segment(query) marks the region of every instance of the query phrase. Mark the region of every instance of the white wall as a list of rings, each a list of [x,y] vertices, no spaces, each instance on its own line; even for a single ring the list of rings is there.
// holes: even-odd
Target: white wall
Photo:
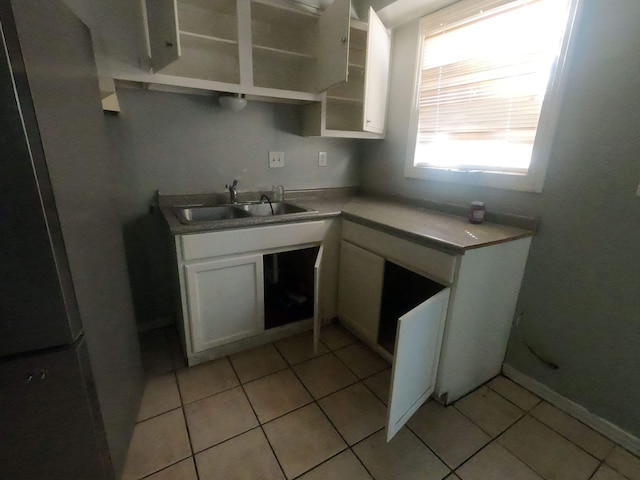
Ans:
[[[512,335],[506,360],[521,371],[640,437],[640,374],[640,198],[635,194],[640,178],[640,22],[640,3],[636,0],[584,0],[576,32],[576,48],[568,64],[569,83],[562,107],[543,194],[536,194],[409,179],[403,177],[417,22],[407,25],[395,33],[394,39],[388,137],[384,142],[367,146],[360,167],[363,186],[387,192],[465,205],[476,199],[486,201],[488,210],[541,216],[540,230],[534,238],[517,310],[524,313],[521,335],[541,354],[559,365],[559,370],[550,370],[533,357],[517,335]]]

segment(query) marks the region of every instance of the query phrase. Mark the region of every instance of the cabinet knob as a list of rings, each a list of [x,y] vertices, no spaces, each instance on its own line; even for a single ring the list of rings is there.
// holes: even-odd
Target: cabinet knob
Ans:
[[[167,41],[166,40],[165,44],[167,48],[173,48],[174,45],[173,42]]]
[[[347,39],[346,37],[342,37],[341,40],[341,41],[344,45],[345,43],[346,45]]]
[[[366,123],[371,123],[371,121],[372,120],[368,119],[367,118]]]

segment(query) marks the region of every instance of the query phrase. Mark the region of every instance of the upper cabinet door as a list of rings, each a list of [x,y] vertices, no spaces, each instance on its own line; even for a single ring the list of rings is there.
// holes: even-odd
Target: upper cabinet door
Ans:
[[[394,436],[434,391],[441,347],[444,323],[447,311],[450,289],[445,288],[401,317],[398,322],[392,375],[388,406],[387,441],[391,440]]]
[[[155,73],[177,60],[181,54],[180,50],[178,18],[177,13],[177,0],[152,0],[146,2],[150,45],[151,53],[151,66]]]
[[[363,131],[384,134],[389,73],[390,51],[390,34],[372,8],[370,6],[368,20],[368,31],[366,53],[364,102],[363,117]]]
[[[350,0],[334,0],[332,4],[324,11],[320,17],[318,25],[318,39],[316,55],[317,59],[316,76],[317,80],[316,91],[324,91],[340,83],[346,82],[348,78],[349,45],[350,25]]]

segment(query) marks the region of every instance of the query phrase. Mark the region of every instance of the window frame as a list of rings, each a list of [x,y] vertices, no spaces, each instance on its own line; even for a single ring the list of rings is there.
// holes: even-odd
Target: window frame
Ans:
[[[575,33],[576,20],[582,0],[569,0],[569,8],[566,27],[558,57],[552,69],[540,116],[530,164],[527,174],[515,174],[503,172],[475,171],[467,171],[434,167],[414,167],[419,117],[419,102],[424,23],[433,22],[440,18],[445,18],[454,9],[461,9],[460,15],[470,16],[481,10],[485,11],[513,3],[526,3],[528,0],[462,0],[457,3],[424,17],[420,21],[416,43],[416,54],[414,63],[413,88],[410,105],[410,115],[404,176],[410,178],[448,182],[530,192],[542,192],[544,181],[552,150],[552,146],[559,118],[564,90],[566,86],[568,58]]]

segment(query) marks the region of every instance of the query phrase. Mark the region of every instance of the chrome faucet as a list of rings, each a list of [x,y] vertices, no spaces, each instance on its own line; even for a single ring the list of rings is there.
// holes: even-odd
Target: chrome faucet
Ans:
[[[228,188],[230,196],[230,203],[234,204],[237,203],[237,188],[238,180],[234,179],[232,184],[231,186],[227,185],[224,187]]]

